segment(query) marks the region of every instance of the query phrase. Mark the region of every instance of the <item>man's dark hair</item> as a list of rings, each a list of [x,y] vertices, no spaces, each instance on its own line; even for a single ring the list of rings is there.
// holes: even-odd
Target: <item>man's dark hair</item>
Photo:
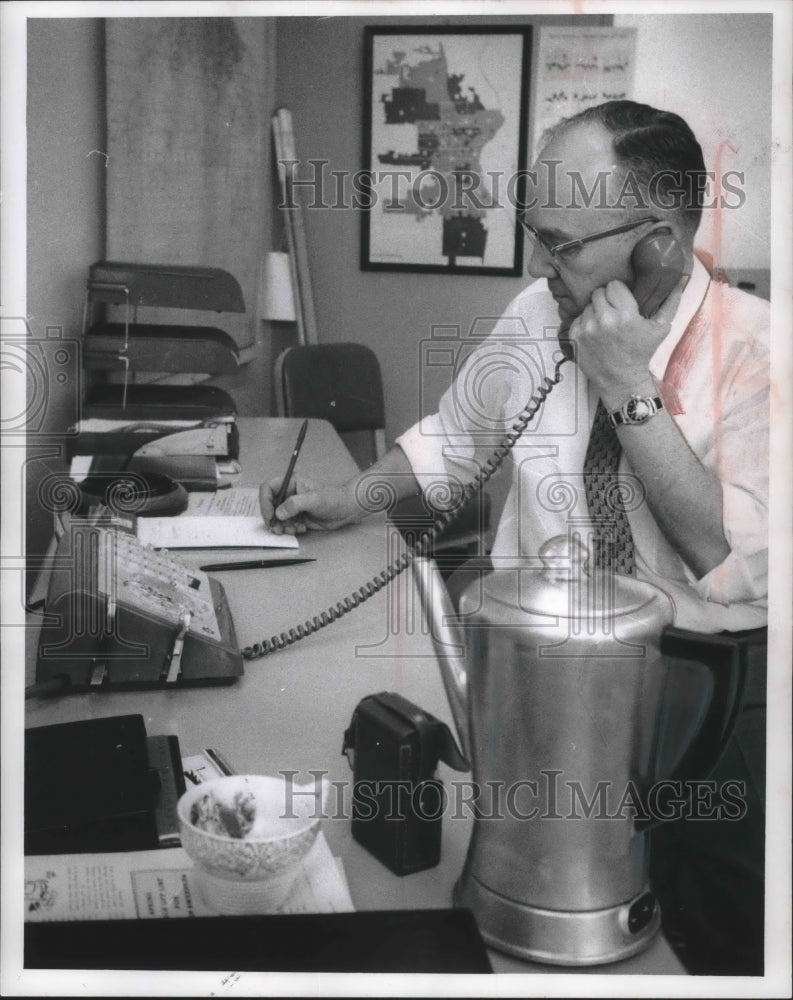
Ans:
[[[632,173],[642,192],[648,193],[653,177],[652,200],[657,204],[668,205],[678,202],[684,222],[693,234],[699,224],[705,193],[703,186],[706,182],[704,159],[700,145],[687,123],[679,115],[627,100],[617,100],[590,107],[554,125],[544,136],[544,143],[578,124],[598,123],[612,134],[614,150],[624,174]]]

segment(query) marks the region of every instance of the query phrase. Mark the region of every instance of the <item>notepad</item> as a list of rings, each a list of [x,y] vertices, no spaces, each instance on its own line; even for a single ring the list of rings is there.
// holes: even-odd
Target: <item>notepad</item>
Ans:
[[[194,491],[188,494],[188,503],[185,516],[251,516],[260,514],[259,497],[259,491],[257,487],[233,487],[209,492]]]
[[[267,529],[260,514],[250,516],[199,516],[181,515],[177,517],[140,517],[137,522],[137,536],[141,543],[151,545],[156,548],[177,549],[228,548],[282,548],[295,549],[299,547],[297,537],[287,534],[275,534]]]

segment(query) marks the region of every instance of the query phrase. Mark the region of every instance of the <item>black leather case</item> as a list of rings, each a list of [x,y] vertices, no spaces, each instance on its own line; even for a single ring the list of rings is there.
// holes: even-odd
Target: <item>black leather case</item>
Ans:
[[[344,738],[343,752],[347,754],[353,769],[352,832],[354,839],[397,875],[405,875],[435,866],[440,858],[442,821],[445,804],[443,784],[436,777],[438,761],[443,760],[455,769],[466,770],[466,765],[447,726],[406,699],[394,693],[383,692],[363,698],[356,708]]]
[[[76,853],[152,849],[160,846],[155,812],[161,784],[158,771],[150,767],[147,751],[145,725],[142,715],[125,715],[37,727],[25,731],[25,854]]]

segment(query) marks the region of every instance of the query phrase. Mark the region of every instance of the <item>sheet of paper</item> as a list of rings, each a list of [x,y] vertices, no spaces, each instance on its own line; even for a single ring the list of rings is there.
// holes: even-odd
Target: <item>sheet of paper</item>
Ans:
[[[181,515],[177,517],[140,517],[137,523],[137,536],[141,542],[159,548],[173,549],[186,548],[298,548],[298,539],[292,535],[276,535],[267,529],[260,514],[250,516],[199,516]]]
[[[31,856],[25,858],[25,920],[33,922],[67,920],[163,918],[218,915],[204,900],[196,881],[192,863],[182,847],[162,850],[119,853]],[[344,912],[354,910],[343,868],[331,852],[321,831],[312,849],[303,861],[293,891],[277,913]]]
[[[260,513],[258,487],[233,487],[212,492],[192,492],[188,494],[188,503],[185,516],[254,516]]]
[[[103,433],[124,430],[147,429],[153,427],[158,428],[162,427],[169,431],[177,431],[189,428],[202,426],[202,421],[195,419],[172,419],[151,421],[107,418],[85,418],[78,423],[77,428],[80,433]]]

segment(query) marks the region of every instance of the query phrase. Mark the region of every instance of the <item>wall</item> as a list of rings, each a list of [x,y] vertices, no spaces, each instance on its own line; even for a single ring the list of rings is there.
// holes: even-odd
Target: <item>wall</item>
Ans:
[[[746,202],[740,209],[720,212],[706,210],[697,243],[711,251],[731,276],[770,268],[770,240],[771,76],[772,14],[667,14],[652,15],[615,15],[614,25],[637,27],[636,99],[677,112],[687,120],[701,142],[707,169],[714,170],[721,147],[722,169],[744,171]]]
[[[82,322],[84,288],[88,266],[104,256],[104,83],[102,22],[97,19],[29,19],[28,24],[27,187],[27,315],[33,338],[46,340],[48,327],[62,328],[62,337],[69,341],[70,360],[61,370],[50,346],[44,350],[50,364],[46,403],[42,408],[39,435],[28,439],[27,510],[27,549],[29,557],[45,550],[51,533],[51,516],[36,500],[37,486],[48,473],[64,469],[63,440],[57,436],[76,415],[79,396],[79,363],[75,353]],[[41,396],[43,385],[34,382],[29,385],[35,397]],[[67,374],[66,381],[59,381],[58,374]]]
[[[269,179],[273,164],[270,116],[274,98],[275,46],[273,19],[232,17],[109,18],[106,25],[108,150],[110,157],[107,174],[107,256],[112,259],[226,268],[239,282],[246,307],[245,314],[226,313],[219,316],[191,310],[147,309],[140,316],[141,323],[219,326],[240,345],[242,358],[250,358],[259,332],[256,316],[258,263],[270,241],[275,204]],[[242,370],[222,379],[224,387],[231,388],[240,414],[264,415],[261,385],[270,369],[264,351]],[[190,382],[204,378],[187,372],[165,378],[165,382]],[[138,381],[152,381],[154,374],[136,375]]]
[[[740,212],[722,213],[724,249],[721,259],[729,268],[768,268],[768,191],[770,59],[770,17],[719,14],[713,15],[614,16],[614,24],[638,27],[636,98],[681,112],[701,135],[710,162],[723,139],[732,143],[740,152],[724,154],[724,167],[746,170],[747,203]],[[313,288],[321,341],[358,340],[375,348],[385,373],[387,400],[387,435],[390,440],[436,402],[437,395],[421,395],[418,350],[434,324],[457,324],[466,332],[477,317],[496,317],[526,282],[526,278],[427,275],[364,272],[359,269],[359,217],[353,210],[316,208],[305,211]],[[363,25],[412,23],[410,18],[280,18],[277,22],[277,100],[293,112],[298,158],[329,159],[331,169],[356,171],[361,165]],[[433,24],[514,23],[516,18],[448,18],[433,18]],[[583,23],[583,18],[526,17],[522,23]],[[712,230],[703,231],[704,243],[712,247]],[[612,18],[599,17],[588,23],[611,23]]]
[[[104,97],[102,22],[91,19],[31,19],[28,23],[28,312],[35,337],[45,337],[47,326],[61,327],[67,339],[79,333],[86,268],[104,254],[104,159]],[[638,27],[637,98],[682,112],[701,136],[710,162],[721,141],[728,140],[738,151],[725,150],[724,166],[746,170],[747,203],[740,212],[723,213],[723,261],[728,269],[762,269],[768,266],[768,196],[770,52],[771,19],[768,15],[616,15],[615,24]],[[313,287],[322,341],[354,340],[372,345],[382,362],[387,387],[387,432],[390,440],[438,400],[433,393],[421,398],[419,346],[434,324],[457,324],[466,332],[477,317],[496,317],[527,279],[363,272],[358,269],[359,217],[349,209],[312,210],[306,214]],[[277,72],[273,107],[284,105],[293,111],[299,157],[328,158],[332,169],[355,171],[361,164],[363,25],[426,23],[426,18],[292,18],[276,19]],[[293,334],[290,328],[279,324],[266,330],[263,355],[229,388],[241,398],[243,412],[269,412],[269,362]],[[74,411],[75,386],[51,382],[44,418],[46,431],[59,430]],[[57,455],[32,450],[27,489],[32,497],[42,477],[63,464]],[[49,516],[30,503],[28,546],[32,554],[41,551],[49,533]],[[514,23],[514,17],[486,18],[433,18],[433,24]],[[531,17],[525,23],[581,23],[581,17]],[[280,245],[279,222],[264,218],[272,249]],[[608,23],[611,18],[595,16],[589,23]]]
[[[386,413],[388,441],[417,420],[421,411],[437,404],[437,385],[427,394],[422,393],[419,381],[419,352],[422,339],[428,337],[434,324],[457,325],[466,333],[477,317],[496,319],[525,284],[526,278],[366,272],[359,270],[359,215],[352,209],[307,209],[305,217],[313,289],[321,341],[356,341],[371,345],[380,359],[386,385]],[[277,95],[280,104],[292,110],[298,157],[303,161],[313,158],[330,160],[329,170],[359,171],[362,160],[363,25],[427,24],[428,18],[280,18],[277,23]],[[610,17],[561,17],[432,17],[432,25],[484,24],[609,23]]]

